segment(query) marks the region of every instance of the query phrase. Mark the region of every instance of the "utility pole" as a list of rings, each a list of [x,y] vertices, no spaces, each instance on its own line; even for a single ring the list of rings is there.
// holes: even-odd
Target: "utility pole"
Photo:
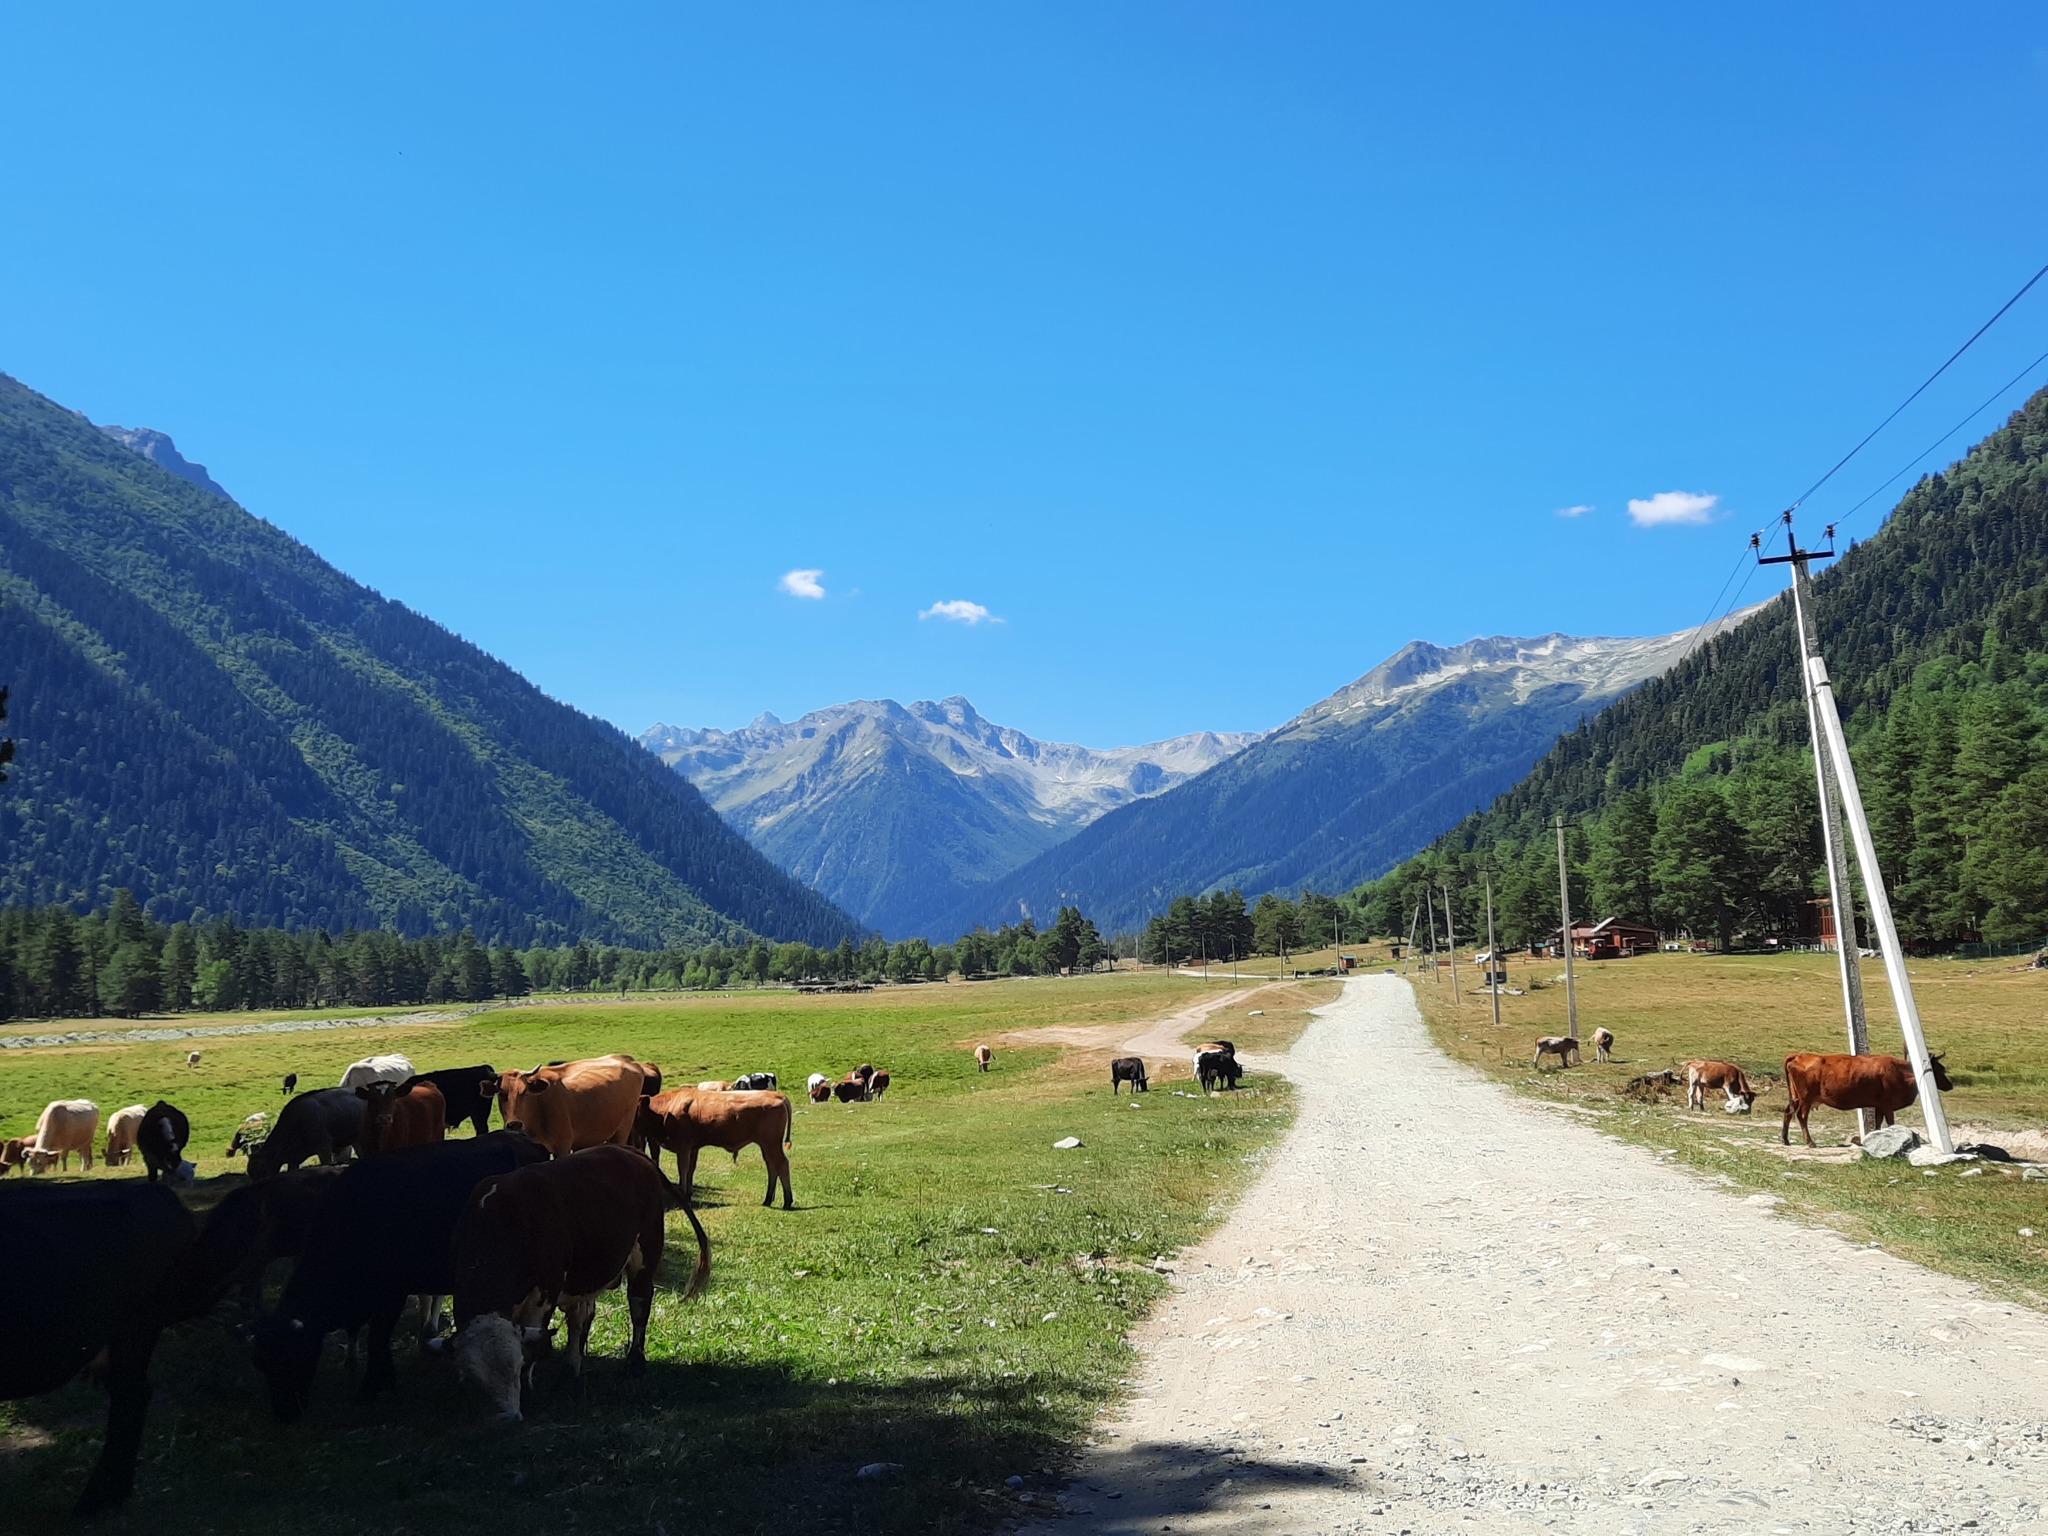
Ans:
[[[1417,944],[1417,930],[1421,920],[1421,906],[1419,902],[1411,916],[1411,924],[1408,934],[1407,951],[1409,969],[1414,969],[1418,963]]]
[[[1456,955],[1456,940],[1450,890],[1447,883],[1442,887],[1445,907],[1447,945],[1449,949],[1453,998],[1454,1002],[1462,1006],[1462,997],[1459,985]]]
[[[1428,914],[1430,943],[1429,948],[1430,967],[1433,980],[1441,980],[1437,961],[1437,942],[1433,899],[1429,897],[1425,886],[1423,904]]]
[[[1492,1023],[1497,1030],[1500,1026],[1500,985],[1505,974],[1496,940],[1490,866],[1483,869],[1486,902],[1489,990],[1492,1000]]]
[[[1930,1140],[1939,1152],[1952,1152],[1953,1147],[1889,900],[1825,662],[1818,653],[1805,658],[1805,679],[1822,733],[1814,748],[1831,758],[1859,867],[1871,922],[1882,952],[1888,980],[1918,1086],[1920,1104]],[[1845,936],[1840,908],[1836,911],[1838,947],[1854,943],[1853,916]],[[1797,563],[1801,552],[1792,544],[1793,555],[1758,559],[1763,563]],[[1790,513],[1786,519],[1790,544]]]
[[[1761,563],[1788,563],[1791,568],[1795,626],[1801,650],[1801,674],[1820,799],[1821,825],[1838,964],[1850,1052],[1857,1055],[1869,1054],[1869,1039],[1860,967],[1853,891],[1850,883],[1848,837],[1838,779],[1830,753],[1826,751],[1810,669],[1819,652],[1814,621],[1808,560],[1833,554],[1831,527],[1828,551],[1802,551],[1796,546],[1789,511],[1785,516],[1788,554],[1784,557],[1759,558]],[[1859,1137],[1871,1128],[1869,1111],[1856,1110]],[[1760,546],[1760,537],[1753,537],[1752,547]]]
[[[1566,857],[1566,822],[1560,812],[1556,818],[1556,832],[1560,889],[1560,938],[1564,957],[1568,1014],[1568,1035],[1576,1041],[1578,1036],[1569,897],[1569,884]]]

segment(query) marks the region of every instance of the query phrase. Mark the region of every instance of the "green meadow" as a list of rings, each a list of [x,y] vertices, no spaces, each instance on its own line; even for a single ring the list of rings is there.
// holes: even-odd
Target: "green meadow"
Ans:
[[[1052,1479],[1116,1390],[1129,1362],[1127,1330],[1167,1284],[1163,1266],[1223,1212],[1289,1121],[1287,1085],[1256,1076],[1238,1094],[1188,1097],[1185,1061],[1157,1063],[1150,1095],[1112,1099],[1102,1050],[1030,1043],[1042,1026],[1139,1026],[1229,986],[1156,973],[894,989],[839,997],[762,993],[503,1009],[451,1024],[42,1049],[0,1053],[0,1126],[19,1134],[49,1097],[91,1096],[105,1111],[164,1095],[191,1115],[204,1205],[231,1132],[251,1110],[276,1108],[284,1072],[321,1086],[359,1055],[399,1049],[422,1069],[487,1061],[503,1068],[624,1049],[661,1065],[672,1083],[771,1069],[799,1102],[792,1155],[798,1210],[763,1209],[759,1154],[702,1160],[697,1197],[714,1247],[711,1285],[691,1302],[667,1287],[657,1299],[647,1377],[622,1376],[623,1302],[604,1304],[581,1390],[543,1367],[534,1416],[514,1427],[490,1423],[442,1362],[402,1348],[398,1393],[362,1407],[335,1344],[305,1423],[275,1428],[244,1347],[223,1315],[174,1329],[156,1358],[156,1397],[132,1505],[100,1526],[167,1536],[284,1525],[297,1532],[484,1532],[533,1518],[555,1527],[658,1532],[978,1531],[1021,1509],[1006,1478]],[[0,1503],[9,1536],[61,1528],[98,1447],[104,1397],[81,1383],[45,1398],[0,1406]],[[863,1060],[891,1069],[895,1085],[881,1104],[812,1106],[800,1100],[810,1071],[838,1076]],[[1298,1030],[1310,995],[1291,989],[1259,1022],[1264,1039]],[[677,1217],[671,1221],[671,1282],[688,1273]],[[871,1462],[900,1463],[902,1473],[871,1482],[854,1474]],[[995,1049],[995,1071],[979,1074],[969,1053],[982,1040]]]

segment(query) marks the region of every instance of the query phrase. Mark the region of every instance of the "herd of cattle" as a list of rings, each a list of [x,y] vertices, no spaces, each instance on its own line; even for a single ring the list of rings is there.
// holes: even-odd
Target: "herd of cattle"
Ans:
[[[1815,1108],[1873,1112],[1875,1129],[1893,1124],[1897,1113],[1918,1101],[1918,1084],[1911,1062],[1896,1056],[1796,1053],[1785,1058],[1783,1082],[1788,1097],[1781,1121],[1781,1143],[1789,1145],[1789,1127],[1796,1117],[1807,1146],[1815,1146],[1808,1120]],[[1683,1085],[1688,1109],[1705,1110],[1707,1093],[1722,1092],[1728,1114],[1748,1114],[1758,1098],[1778,1085],[1776,1079],[1752,1080],[1739,1064],[1722,1060],[1693,1058],[1677,1068],[1646,1073],[1631,1079],[1626,1090],[1651,1097]],[[1563,1068],[1579,1059],[1579,1040],[1572,1036],[1539,1037],[1532,1066],[1539,1068],[1545,1056],[1555,1056]],[[1598,1061],[1612,1060],[1613,1034],[1601,1027],[1593,1035]],[[1944,1094],[1953,1088],[1939,1054],[1929,1058],[1935,1087]]]
[[[486,1063],[419,1073],[404,1056],[376,1056],[351,1064],[336,1087],[298,1091],[297,1073],[285,1078],[283,1108],[247,1119],[226,1151],[248,1165],[200,1221],[168,1186],[192,1183],[188,1117],[166,1102],[120,1110],[108,1123],[103,1160],[118,1167],[140,1150],[148,1180],[42,1181],[0,1197],[0,1253],[36,1255],[43,1303],[0,1318],[0,1399],[54,1391],[100,1358],[110,1399],[105,1444],[79,1505],[87,1513],[123,1502],[131,1490],[148,1401],[148,1361],[165,1327],[211,1313],[232,1294],[277,1421],[290,1424],[305,1410],[326,1338],[364,1336],[363,1398],[395,1386],[391,1337],[409,1298],[420,1297],[423,1346],[449,1355],[501,1419],[519,1419],[558,1310],[565,1325],[568,1369],[579,1376],[599,1293],[624,1284],[632,1333],[626,1369],[642,1370],[651,1300],[664,1259],[665,1212],[683,1211],[698,1249],[686,1296],[709,1277],[710,1243],[689,1198],[700,1152],[760,1148],[769,1178],[763,1203],[792,1207],[793,1106],[770,1072],[666,1090],[659,1067],[617,1054],[502,1073]],[[32,1136],[0,1144],[0,1172],[67,1170],[72,1152],[91,1170],[100,1110],[82,1098],[49,1104]],[[872,1102],[887,1092],[889,1073],[864,1065],[821,1097]],[[278,1260],[293,1261],[275,1308],[259,1317],[266,1271]],[[444,1336],[443,1301],[452,1301],[452,1338]],[[675,1181],[660,1166],[663,1151],[676,1157]],[[448,1139],[466,1121],[473,1135]]]

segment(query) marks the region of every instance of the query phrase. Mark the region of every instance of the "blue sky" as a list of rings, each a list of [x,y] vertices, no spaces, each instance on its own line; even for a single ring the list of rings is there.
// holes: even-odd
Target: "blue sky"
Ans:
[[[2048,257],[2038,152],[2048,130],[2048,11],[2037,5],[1416,6],[1319,5],[39,6],[0,18],[0,368],[98,420],[165,429],[245,503],[359,578],[452,626],[570,701],[622,724],[734,724],[858,697],[968,695],[988,716],[1043,736],[1106,745],[1200,729],[1270,727],[1418,636],[1668,632],[1704,618],[1743,541],[1857,439]],[[1817,519],[1844,509],[2048,345],[2048,281],[1811,506]],[[1637,523],[1631,503],[1706,522]]]

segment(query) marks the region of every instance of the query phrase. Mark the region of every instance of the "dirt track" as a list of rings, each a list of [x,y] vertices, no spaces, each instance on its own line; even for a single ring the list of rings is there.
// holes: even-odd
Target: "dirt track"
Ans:
[[[1404,980],[1352,980],[1285,1057],[1248,1064],[1286,1072],[1300,1087],[1301,1116],[1269,1168],[1217,1235],[1184,1257],[1177,1291],[1141,1329],[1133,1399],[1112,1418],[1062,1501],[1064,1533],[1522,1532],[1539,1526],[1637,1536],[1669,1532],[2048,1531],[2048,1319],[1965,1284],[1770,1214],[1770,1196],[1737,1197],[1454,1066],[1430,1046]]]

